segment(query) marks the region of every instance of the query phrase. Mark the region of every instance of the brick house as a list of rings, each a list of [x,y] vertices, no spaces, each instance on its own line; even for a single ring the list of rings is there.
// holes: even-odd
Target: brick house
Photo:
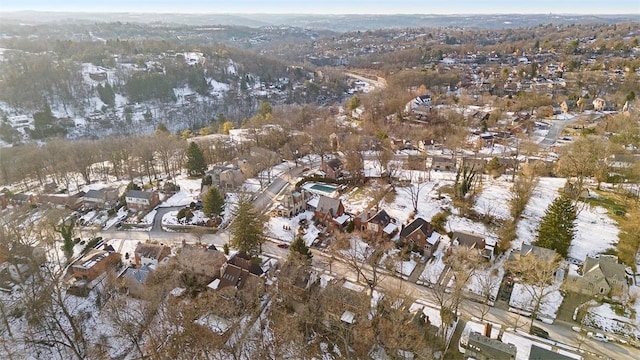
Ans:
[[[389,238],[393,236],[397,231],[396,219],[392,218],[384,209],[382,209],[375,213],[369,211],[363,213],[355,219],[354,224],[356,229],[367,233],[375,237],[382,237]]]
[[[340,199],[333,198],[321,195],[319,196],[317,204],[313,210],[314,212],[314,218],[325,226],[328,227],[335,226],[337,225],[333,220],[345,214],[345,209],[343,204]]]
[[[343,163],[337,158],[333,158],[326,161],[323,160],[321,166],[321,170],[325,173],[327,178],[335,179],[340,178],[343,174]]]
[[[146,191],[130,190],[126,195],[125,199],[128,209],[133,211],[150,210],[159,204],[159,195],[157,191]]]
[[[441,236],[439,233],[435,232],[433,226],[425,220],[421,218],[415,218],[412,222],[405,226],[404,225],[400,231],[400,235],[399,244],[406,245],[419,249],[425,257],[429,258],[437,248],[441,240]]]
[[[110,269],[115,267],[120,261],[121,255],[116,252],[111,252],[104,250],[96,249],[92,249],[72,264],[72,276],[78,280],[83,280],[89,282],[93,280]]]
[[[233,287],[240,289],[244,287],[245,283],[251,279],[255,280],[259,280],[263,272],[260,266],[254,262],[246,255],[241,253],[238,253],[230,258],[227,262],[223,264],[220,270],[221,275],[220,277],[220,281],[218,288]]]

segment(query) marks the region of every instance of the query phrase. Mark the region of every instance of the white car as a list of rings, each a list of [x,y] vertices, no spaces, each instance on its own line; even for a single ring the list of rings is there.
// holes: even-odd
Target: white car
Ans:
[[[588,332],[587,335],[589,337],[602,342],[608,342],[609,340],[609,338],[603,334],[602,333],[598,333]]]
[[[574,331],[580,333],[578,332],[582,332],[582,328],[578,326],[573,326],[570,328]]]

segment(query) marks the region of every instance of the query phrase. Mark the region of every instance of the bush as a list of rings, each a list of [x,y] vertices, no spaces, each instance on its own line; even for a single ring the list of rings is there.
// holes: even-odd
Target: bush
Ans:
[[[447,221],[448,215],[448,213],[443,212],[439,212],[434,215],[431,220],[431,223],[436,231],[442,233],[446,232],[445,227]]]

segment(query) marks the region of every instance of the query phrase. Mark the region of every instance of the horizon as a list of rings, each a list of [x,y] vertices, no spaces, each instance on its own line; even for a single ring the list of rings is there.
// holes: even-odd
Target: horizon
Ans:
[[[10,5],[4,4],[0,10],[1,13],[18,12],[97,13],[151,13],[162,14],[167,13],[182,14],[251,15],[548,15],[640,15],[640,0],[617,0],[603,5],[599,0],[567,0],[561,1],[541,0],[531,4],[522,4],[507,0],[490,0],[480,3],[474,0],[457,0],[445,4],[425,1],[407,0],[397,0],[391,3],[381,0],[352,0],[347,3],[340,0],[309,0],[305,2],[294,0],[282,0],[272,3],[259,0],[216,0],[213,4],[206,0],[192,0],[178,7],[174,1],[166,0],[112,0],[108,4],[92,5],[82,0],[61,0],[53,4],[48,0],[25,0]]]

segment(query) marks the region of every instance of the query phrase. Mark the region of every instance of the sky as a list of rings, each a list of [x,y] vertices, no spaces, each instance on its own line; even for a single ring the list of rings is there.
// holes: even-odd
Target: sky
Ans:
[[[89,0],[0,0],[0,11],[12,11],[17,10],[111,12],[125,11],[148,12],[207,13],[238,13],[315,14],[458,14],[531,13],[581,14],[640,14],[640,0],[614,0],[608,1],[594,0],[445,0],[296,0],[121,0],[93,1]]]

